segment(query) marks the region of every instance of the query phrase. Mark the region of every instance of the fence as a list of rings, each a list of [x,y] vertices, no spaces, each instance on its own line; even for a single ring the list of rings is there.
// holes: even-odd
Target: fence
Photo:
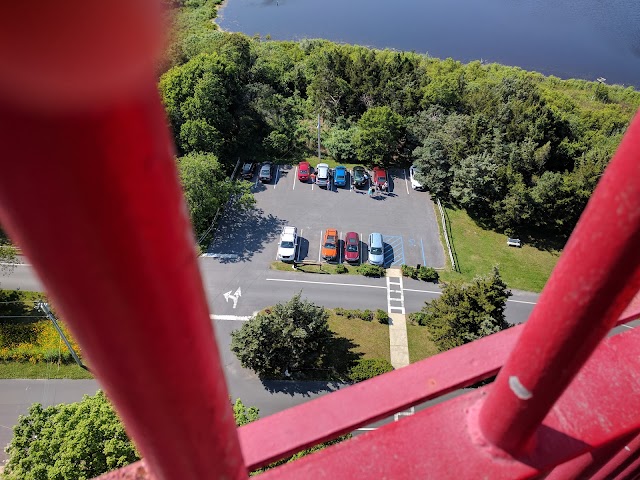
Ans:
[[[452,270],[458,271],[457,265],[455,261],[450,242],[449,238],[445,213],[441,203],[439,199],[437,199],[437,205],[439,209],[441,217],[443,231],[452,267]]]

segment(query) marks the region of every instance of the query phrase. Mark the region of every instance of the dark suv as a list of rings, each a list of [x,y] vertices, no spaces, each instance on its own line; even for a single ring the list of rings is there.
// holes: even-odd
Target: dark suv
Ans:
[[[256,167],[256,163],[244,163],[242,167],[241,175],[243,179],[252,179],[255,172]]]
[[[366,185],[368,180],[368,176],[364,167],[360,166],[354,166],[352,173],[352,180],[353,184],[357,187],[362,187]]]

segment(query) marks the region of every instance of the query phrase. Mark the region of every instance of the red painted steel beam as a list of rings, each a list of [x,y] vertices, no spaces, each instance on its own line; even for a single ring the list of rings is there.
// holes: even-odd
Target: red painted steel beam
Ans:
[[[640,115],[636,115],[626,133],[618,150],[606,170],[562,254],[512,353],[495,381],[479,418],[481,430],[489,442],[512,453],[532,446],[528,444],[543,419],[599,343],[603,339],[630,302],[640,287]]]
[[[554,468],[552,472],[545,477],[545,480],[554,480],[593,479],[594,474],[610,463],[616,458],[622,454],[625,460],[629,455],[630,448],[635,442],[640,441],[640,437],[637,431],[608,444],[600,448],[575,458],[572,460]],[[616,465],[619,465],[623,460],[616,461]]]
[[[611,456],[607,462],[601,463],[598,469],[588,470],[582,478],[588,478],[592,480],[608,480],[614,478],[626,478],[620,474],[633,463],[640,454],[640,435],[637,434],[623,444],[615,454]]]
[[[332,393],[253,422],[239,429],[239,437],[247,468],[251,470],[268,464],[309,447],[372,423],[399,411],[471,384],[495,374],[508,356],[523,326],[517,325],[507,330],[426,359],[403,368]],[[637,305],[629,307],[619,319],[617,324],[623,324],[640,318],[640,292],[636,298]],[[134,466],[122,469],[120,478],[134,478],[139,470]],[[357,405],[359,408],[345,408],[345,405]]]
[[[636,454],[636,458],[614,478],[617,480],[637,480],[640,476],[640,456]]]
[[[157,11],[148,0],[72,1],[55,3],[3,2],[0,8],[0,145],[4,157],[0,182],[0,222],[34,265],[57,309],[62,313],[101,384],[118,411],[151,471],[160,479],[247,478],[199,271],[191,228],[177,176],[171,140],[152,69],[155,32],[147,30]]]
[[[524,325],[518,325],[509,329],[423,360],[389,373],[332,393],[286,410],[241,427],[239,433],[243,453],[248,469],[254,469],[263,466],[309,447],[385,418],[394,413],[469,385],[496,374],[508,357]],[[619,325],[640,318],[640,292],[636,307],[630,306],[618,320]],[[345,408],[345,405],[354,405],[358,408]]]
[[[282,480],[308,478],[321,479],[347,478],[351,479],[392,478],[397,480],[421,478],[455,479],[482,476],[493,479],[517,479],[534,478],[549,471],[555,466],[615,440],[640,428],[640,385],[637,381],[636,372],[640,371],[640,330],[631,330],[610,338],[602,343],[554,406],[536,433],[537,440],[532,450],[513,457],[487,444],[478,430],[474,417],[478,414],[491,385],[419,412],[412,416],[370,432],[262,474],[261,478]],[[342,408],[356,410],[359,405],[348,403]]]

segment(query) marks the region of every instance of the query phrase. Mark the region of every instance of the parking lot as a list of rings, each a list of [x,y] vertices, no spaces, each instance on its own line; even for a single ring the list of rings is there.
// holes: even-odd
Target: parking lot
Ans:
[[[297,180],[297,166],[274,166],[274,177],[271,183],[261,183],[257,177],[257,170],[252,180],[257,209],[246,214],[236,215],[232,210],[225,213],[208,254],[226,262],[251,261],[260,264],[267,264],[276,259],[279,233],[284,225],[297,226],[299,238],[297,260],[319,261],[321,257],[321,245],[325,228],[337,228],[341,240],[339,262],[344,259],[343,244],[344,235],[351,230],[358,233],[361,240],[361,261],[366,261],[366,243],[371,232],[380,232],[384,239],[385,267],[396,266],[405,263],[411,265],[421,264],[439,268],[445,267],[444,251],[439,238],[438,227],[432,202],[428,193],[411,190],[408,171],[404,169],[389,170],[389,193],[379,192],[372,197],[368,196],[367,189],[339,188],[332,184],[327,190],[312,183],[303,183]]]

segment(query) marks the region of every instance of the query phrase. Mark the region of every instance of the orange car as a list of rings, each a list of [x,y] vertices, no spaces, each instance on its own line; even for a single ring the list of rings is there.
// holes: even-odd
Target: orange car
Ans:
[[[328,261],[333,261],[337,260],[338,254],[338,233],[336,229],[327,229],[325,232],[321,252],[322,258]]]

